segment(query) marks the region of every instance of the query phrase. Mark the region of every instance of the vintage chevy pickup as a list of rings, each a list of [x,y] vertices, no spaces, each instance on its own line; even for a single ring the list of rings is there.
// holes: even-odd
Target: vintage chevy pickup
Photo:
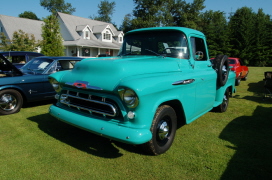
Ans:
[[[155,28],[147,28],[130,31],[124,37],[124,42],[117,57],[106,57],[85,59],[78,63],[72,71],[55,73],[49,76],[49,80],[57,93],[56,95],[57,103],[49,107],[50,114],[60,120],[99,135],[118,141],[142,146],[147,153],[154,155],[162,154],[169,149],[174,139],[176,130],[182,124],[188,124],[213,109],[219,112],[226,111],[231,94],[235,92],[235,73],[230,71],[228,57],[224,55],[218,55],[211,64],[204,34],[193,29],[177,27],[157,27]]]

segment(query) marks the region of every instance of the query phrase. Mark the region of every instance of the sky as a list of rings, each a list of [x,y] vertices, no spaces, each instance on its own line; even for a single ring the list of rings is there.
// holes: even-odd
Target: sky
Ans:
[[[227,16],[232,12],[234,12],[238,9],[242,7],[248,7],[252,8],[255,13],[259,9],[263,9],[263,12],[272,16],[272,0],[205,0],[204,4],[206,7],[203,11],[210,10],[217,11],[221,11],[225,12]],[[51,14],[40,5],[40,0],[1,0],[0,14],[3,15],[18,17],[19,14],[25,11],[30,11],[36,14],[38,18],[43,19],[41,18],[45,17]],[[101,0],[66,0],[64,1],[71,4],[76,10],[72,15],[78,16],[80,17],[89,18],[90,16],[97,15],[98,9],[98,4],[100,4]],[[116,4],[114,13],[112,17],[112,22],[115,23],[119,27],[122,23],[125,15],[133,12],[135,6],[133,0],[107,0],[110,2],[115,2]],[[187,4],[193,2],[193,0],[186,0]]]

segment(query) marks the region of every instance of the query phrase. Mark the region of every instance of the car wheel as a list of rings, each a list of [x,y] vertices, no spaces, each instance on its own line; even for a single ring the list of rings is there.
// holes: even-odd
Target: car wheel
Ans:
[[[247,80],[248,72],[243,79],[242,77],[242,80],[246,81]]]
[[[235,86],[239,86],[241,81],[241,78],[239,76],[235,81]]]
[[[229,72],[229,65],[228,56],[224,55],[217,55],[214,60],[214,68],[217,72],[217,82],[218,86],[224,86],[226,83],[228,78]]]
[[[6,115],[15,113],[20,111],[21,108],[23,103],[23,99],[21,95],[18,91],[10,89],[8,89],[6,90],[0,91],[0,114],[2,115]]]
[[[151,127],[152,139],[146,143],[141,145],[144,150],[145,151],[150,154],[154,155],[158,155],[163,153],[167,151],[171,146],[175,136],[177,125],[177,119],[176,114],[173,108],[167,105],[163,105],[158,108],[152,123]]]
[[[221,113],[226,111],[228,107],[229,101],[229,91],[227,88],[224,94],[223,101],[220,105],[215,108],[214,109],[215,112],[221,112]]]

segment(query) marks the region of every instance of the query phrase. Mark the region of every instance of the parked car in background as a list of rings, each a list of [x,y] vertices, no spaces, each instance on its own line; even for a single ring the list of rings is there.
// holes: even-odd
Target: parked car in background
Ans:
[[[0,114],[5,115],[15,113],[19,111],[24,103],[28,102],[45,100],[54,98],[55,92],[48,80],[48,76],[53,73],[59,71],[72,69],[77,62],[84,58],[72,57],[53,57],[41,56],[33,59],[24,65],[20,70],[10,63],[10,61],[0,54]]]
[[[238,86],[240,84],[241,80],[247,80],[247,77],[249,72],[248,68],[240,58],[232,57],[230,57],[228,58],[229,62],[230,67],[231,65],[231,70],[235,72],[236,76],[235,85]],[[213,59],[215,58],[211,58],[211,61],[215,60]]]
[[[247,77],[249,72],[248,68],[240,58],[230,57],[229,58],[229,62],[230,66],[232,66],[231,70],[235,71],[236,75],[236,79],[235,84],[237,86],[240,84],[241,80],[247,80]]]
[[[1,54],[9,60],[14,65],[18,68],[21,68],[24,64],[28,62],[32,59],[36,57],[43,56],[44,56],[43,54],[35,52],[21,51],[7,51],[5,52],[0,52],[0,54]]]

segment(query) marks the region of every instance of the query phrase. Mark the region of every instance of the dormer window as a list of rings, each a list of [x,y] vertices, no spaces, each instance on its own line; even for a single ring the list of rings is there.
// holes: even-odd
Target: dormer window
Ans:
[[[123,41],[123,37],[119,37],[119,42],[122,43]]]
[[[109,31],[105,31],[107,32],[103,33],[103,39],[106,40],[111,40],[111,35]]]
[[[84,39],[90,39],[90,32],[87,28],[84,32]]]

